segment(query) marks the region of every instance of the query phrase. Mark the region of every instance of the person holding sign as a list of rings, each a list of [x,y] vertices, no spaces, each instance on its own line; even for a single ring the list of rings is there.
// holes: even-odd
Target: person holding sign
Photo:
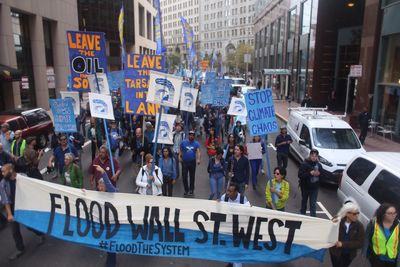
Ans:
[[[161,170],[154,164],[154,169],[151,175],[151,170],[153,163],[153,157],[151,154],[147,154],[145,157],[146,164],[140,169],[136,178],[136,184],[138,188],[138,193],[142,195],[154,195],[158,196],[163,194],[162,193],[163,175]]]
[[[253,139],[253,143],[249,143],[247,146],[248,150],[248,155],[251,168],[253,189],[256,190],[257,180],[257,176],[262,163],[262,155],[265,154],[266,150],[265,144],[262,140],[260,136],[254,136]],[[254,143],[259,145],[255,148],[259,151],[252,151],[248,148],[253,147],[254,147]]]
[[[244,155],[244,147],[241,145],[236,145],[234,150],[234,154],[231,158],[228,163],[228,174],[231,180],[231,182],[233,182],[237,184],[239,189],[238,188],[239,193],[243,194],[246,188],[248,187],[250,171],[249,168],[249,160]]]
[[[266,195],[266,207],[269,209],[275,209],[281,211],[285,211],[285,206],[287,201],[289,197],[289,192],[290,188],[289,184],[285,179],[286,173],[286,169],[277,166],[274,170],[274,178],[268,181],[267,184],[265,193]]]

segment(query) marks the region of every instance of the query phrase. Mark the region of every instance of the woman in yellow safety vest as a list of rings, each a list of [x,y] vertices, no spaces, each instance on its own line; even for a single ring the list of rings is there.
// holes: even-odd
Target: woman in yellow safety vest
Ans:
[[[395,206],[384,202],[376,211],[375,216],[368,225],[366,231],[366,242],[364,247],[366,255],[370,262],[372,267],[400,267],[399,252],[399,247],[400,229],[397,211]]]

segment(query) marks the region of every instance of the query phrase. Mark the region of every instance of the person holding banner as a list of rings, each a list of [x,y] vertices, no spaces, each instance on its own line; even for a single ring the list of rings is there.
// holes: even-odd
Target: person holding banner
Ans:
[[[163,196],[167,196],[172,197],[173,189],[173,185],[175,184],[177,172],[175,161],[175,160],[170,149],[171,148],[165,147],[162,150],[162,155],[160,156],[159,163],[159,168],[160,168],[163,175],[163,181],[162,188]]]
[[[154,166],[153,174],[151,176],[151,170],[153,163],[153,157],[151,154],[147,154],[145,157],[146,166],[141,167],[136,178],[136,184],[138,188],[138,193],[142,195],[154,195],[158,196],[162,194],[163,174],[160,168],[155,165]]]
[[[210,200],[214,199],[214,196],[216,196],[218,200],[220,197],[225,184],[224,180],[225,176],[225,162],[222,157],[223,155],[223,151],[220,147],[216,147],[216,154],[214,157],[210,158],[207,170],[209,174],[209,177],[211,193],[209,197],[209,201]]]
[[[115,174],[113,175],[108,149],[106,145],[102,145],[99,150],[99,153],[97,157],[93,160],[92,164],[89,168],[90,177],[90,181],[93,188],[97,188],[99,179],[101,178],[101,173],[96,170],[95,165],[98,165],[102,167],[107,173],[108,177],[112,177],[110,179],[112,183],[115,187],[118,179],[121,173],[121,168],[120,170],[119,162],[114,158],[112,158],[114,164]]]
[[[249,168],[249,160],[244,155],[244,150],[245,152],[244,146],[240,145],[236,145],[234,149],[234,154],[231,158],[228,163],[228,169],[229,175],[231,182],[233,182],[237,184],[239,193],[243,194],[246,188],[248,187],[250,171]]]
[[[281,211],[285,211],[285,206],[289,196],[290,184],[285,180],[286,174],[286,170],[282,167],[276,167],[274,170],[274,178],[268,181],[265,192],[266,198],[266,207],[269,209],[275,209]],[[270,185],[272,181],[272,186]]]
[[[17,249],[9,258],[9,260],[14,260],[21,256],[24,252],[25,248],[20,230],[20,224],[14,220],[14,210],[16,189],[16,185],[17,175],[12,164],[5,164],[1,169],[2,174],[3,178],[0,182],[0,189],[1,203],[5,206],[7,215],[7,219],[10,224],[13,238]],[[43,244],[45,240],[43,233],[37,231],[29,228],[27,229],[35,233],[39,238],[39,244]]]
[[[65,154],[65,158],[64,163],[65,163],[64,168],[61,175],[61,181],[63,185],[71,186],[75,188],[83,188],[83,176],[82,172],[80,168],[77,164],[74,163],[74,155],[70,153],[66,153],[68,154]]]

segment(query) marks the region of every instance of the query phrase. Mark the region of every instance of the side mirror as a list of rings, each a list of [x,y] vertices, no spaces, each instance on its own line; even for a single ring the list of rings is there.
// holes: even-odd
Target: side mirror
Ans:
[[[308,146],[307,145],[304,139],[299,139],[299,144],[304,146]]]

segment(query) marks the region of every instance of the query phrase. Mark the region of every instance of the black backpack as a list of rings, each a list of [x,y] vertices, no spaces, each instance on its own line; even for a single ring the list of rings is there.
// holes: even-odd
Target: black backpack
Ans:
[[[240,204],[244,204],[244,197],[246,197],[242,194],[240,194]],[[228,202],[229,198],[229,197],[226,193],[225,196],[224,202]]]

